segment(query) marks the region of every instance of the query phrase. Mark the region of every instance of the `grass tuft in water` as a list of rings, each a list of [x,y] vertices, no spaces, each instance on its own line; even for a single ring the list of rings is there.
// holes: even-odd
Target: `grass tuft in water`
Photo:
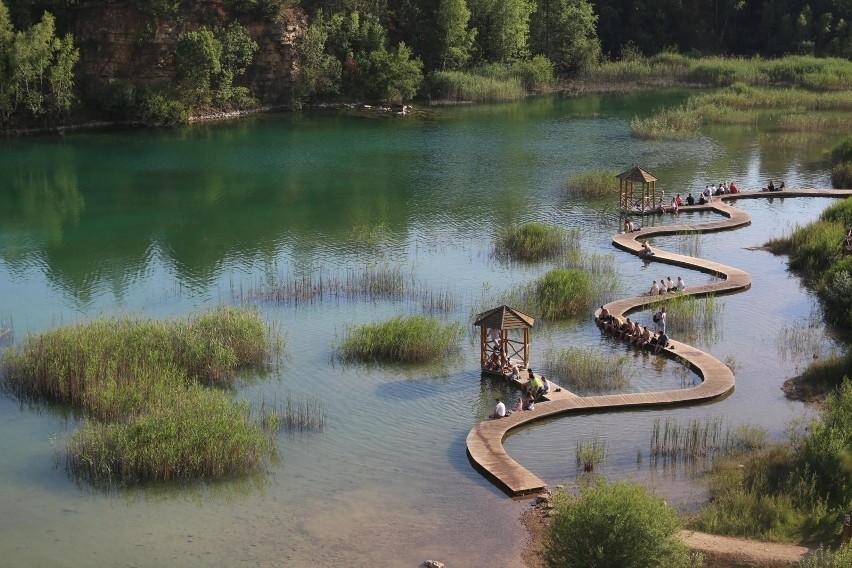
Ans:
[[[105,318],[85,324],[55,329],[26,339],[20,348],[6,353],[3,360],[5,387],[22,399],[34,402],[49,401],[68,403],[85,417],[81,429],[72,435],[67,445],[66,468],[73,477],[101,485],[220,478],[260,471],[264,459],[276,455],[270,432],[252,417],[249,405],[236,402],[223,390],[204,386],[232,388],[240,370],[265,370],[282,343],[273,337],[254,309],[225,307],[182,320],[152,321],[129,318]]]
[[[407,363],[416,362],[437,361],[458,351],[458,342],[462,333],[461,325],[457,323],[446,323],[434,318],[423,316],[400,316],[384,322],[371,324],[348,326],[337,352],[340,359],[349,362],[357,361],[366,362],[382,361]]]
[[[669,297],[664,305],[667,311],[667,334],[671,337],[683,337],[692,339],[702,337],[714,337],[717,332],[717,321],[724,306],[722,302],[718,301],[712,294],[701,298],[678,293]]]
[[[544,354],[544,362],[545,372],[558,382],[571,390],[590,392],[610,392],[625,388],[629,384],[628,367],[628,358],[627,354],[617,355],[608,354],[586,348],[569,347],[561,350],[548,349]]]
[[[593,200],[610,199],[617,200],[619,188],[618,181],[616,177],[619,172],[614,170],[602,169],[594,169],[580,172],[574,175],[567,180],[565,184],[566,195],[570,198],[574,198],[586,200]]]
[[[522,225],[512,225],[502,230],[497,237],[496,248],[497,254],[504,257],[525,261],[537,261],[559,257],[577,249],[579,245],[580,234],[578,229],[570,230],[537,222],[529,222]]]
[[[578,440],[575,444],[575,457],[577,470],[581,469],[585,472],[591,472],[606,459],[606,441],[597,436],[592,439]]]

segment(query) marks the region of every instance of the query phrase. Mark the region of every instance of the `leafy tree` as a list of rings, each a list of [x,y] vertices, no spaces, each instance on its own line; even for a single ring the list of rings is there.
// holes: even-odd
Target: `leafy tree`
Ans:
[[[0,0],[0,124],[5,123],[14,109],[13,101],[14,95],[14,90],[12,82],[13,72],[10,59],[14,38],[14,34],[8,10],[2,0]]]
[[[463,67],[469,60],[477,30],[467,29],[471,14],[465,0],[441,0],[437,14],[437,24],[440,36],[441,48],[441,69],[457,69]]]
[[[209,106],[212,102],[212,89],[214,77],[218,76],[222,70],[221,64],[222,46],[211,30],[203,28],[181,34],[178,40],[176,51],[177,65],[177,78],[183,93],[183,98],[193,106]]]
[[[547,56],[561,73],[576,74],[594,65],[600,59],[601,49],[596,30],[597,17],[594,13],[592,5],[586,0],[538,0],[536,9],[531,18],[530,27],[531,47],[534,52]]]
[[[299,107],[314,96],[327,96],[335,94],[339,91],[340,87],[342,67],[340,61],[325,51],[329,32],[327,24],[320,11],[297,46],[300,64],[298,81],[294,94],[294,106]]]
[[[471,26],[477,29],[477,44],[482,58],[488,61],[509,61],[522,58],[528,54],[529,19],[533,8],[530,0],[471,0],[470,4],[471,14]]]
[[[370,77],[369,86],[366,93],[371,99],[392,103],[402,103],[414,97],[418,90],[423,79],[422,64],[420,60],[413,57],[411,51],[405,44],[401,43],[393,50],[380,50],[372,52],[365,63],[365,74]]]
[[[688,551],[677,535],[679,524],[676,513],[659,498],[651,495],[639,485],[621,482],[609,484],[602,482],[595,486],[583,488],[577,497],[562,493],[556,493],[554,514],[544,553],[545,563],[552,568],[640,568],[689,566]]]

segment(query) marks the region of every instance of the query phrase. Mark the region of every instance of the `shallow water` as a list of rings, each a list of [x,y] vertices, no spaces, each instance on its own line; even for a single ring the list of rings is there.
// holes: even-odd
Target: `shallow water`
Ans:
[[[629,136],[629,119],[685,94],[672,92],[572,99],[548,97],[513,104],[432,110],[404,118],[342,113],[275,115],[169,131],[133,130],[2,141],[0,149],[0,322],[14,329],[14,338],[102,315],[133,313],[166,318],[248,298],[286,336],[286,358],[276,373],[247,381],[237,394],[254,401],[322,394],[328,420],[322,433],[280,436],[281,459],[256,479],[206,486],[100,492],[69,482],[53,449],[78,425],[62,409],[28,408],[7,397],[0,397],[0,556],[12,566],[416,565],[430,557],[454,566],[519,565],[525,534],[516,517],[528,504],[512,501],[471,468],[463,444],[470,427],[489,412],[495,395],[512,395],[503,384],[480,380],[473,328],[458,359],[436,366],[342,366],[333,360],[331,347],[347,326],[422,311],[420,299],[370,300],[333,297],[298,304],[258,301],[255,294],[277,281],[304,277],[345,278],[373,265],[398,269],[421,290],[450,293],[456,305],[447,317],[465,324],[486,298],[533,279],[550,267],[505,265],[491,255],[494,231],[507,223],[539,220],[581,230],[584,250],[615,255],[624,295],[646,290],[652,279],[683,274],[688,285],[707,281],[707,275],[644,263],[609,245],[620,219],[564,197],[561,183],[574,172],[600,167],[624,170],[638,163],[658,176],[667,195],[730,178],[747,188],[784,178],[788,186],[829,187],[822,154],[840,135],[792,144],[780,135],[743,128],[712,128],[700,139],[683,142],[636,141]],[[728,426],[750,421],[781,437],[791,419],[806,414],[801,404],[786,402],[779,385],[805,363],[780,357],[777,342],[780,326],[806,321],[819,309],[815,298],[785,271],[785,258],[746,249],[816,217],[830,199],[741,200],[754,222],[741,230],[702,236],[701,256],[750,271],[754,285],[748,292],[725,297],[715,332],[694,342],[723,361],[730,356],[738,363],[736,391],[723,400],[687,408],[576,415],[531,425],[505,440],[511,455],[549,483],[574,483],[574,442],[597,435],[606,439],[609,457],[601,470],[609,477],[641,479],[684,508],[694,506],[705,494],[684,472],[649,468],[647,450],[655,416],[722,416]],[[577,345],[619,352],[627,349],[602,337],[589,317],[533,330],[533,366],[549,346]],[[672,362],[636,354],[628,390],[657,390],[689,385],[695,378]],[[356,244],[353,229],[383,224],[390,236],[376,248]],[[682,237],[657,238],[656,245],[676,251]],[[677,222],[710,220],[710,214],[681,215]]]

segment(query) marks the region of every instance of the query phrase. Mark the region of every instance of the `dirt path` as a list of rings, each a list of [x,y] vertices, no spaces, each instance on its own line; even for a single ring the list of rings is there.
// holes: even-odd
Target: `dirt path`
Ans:
[[[685,530],[680,532],[680,536],[690,549],[705,555],[705,568],[778,568],[794,566],[810,551],[807,547],[790,544],[755,541]],[[523,555],[524,564],[530,568],[545,568],[540,556],[544,547],[544,539],[550,521],[545,510],[537,506],[529,509],[523,513],[521,521],[530,533]]]

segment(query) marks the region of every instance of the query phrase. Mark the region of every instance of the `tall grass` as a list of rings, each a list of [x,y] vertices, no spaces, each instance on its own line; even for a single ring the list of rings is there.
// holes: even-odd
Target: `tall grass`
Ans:
[[[570,177],[565,183],[565,191],[567,196],[571,198],[590,200],[611,199],[615,200],[618,196],[618,181],[616,177],[619,172],[607,169],[594,169],[579,172]]]
[[[429,99],[441,101],[490,102],[507,101],[521,99],[529,94],[550,86],[555,82],[553,65],[544,57],[538,56],[529,60],[506,64],[499,63],[484,65],[467,72],[459,71],[434,71],[426,79],[424,89]]]
[[[261,422],[267,430],[274,432],[283,429],[289,431],[302,431],[306,430],[317,431],[323,430],[326,418],[326,412],[322,401],[319,397],[311,396],[296,401],[289,393],[284,402],[274,401],[268,404],[265,400],[261,402],[260,411]]]
[[[22,399],[33,401],[49,400],[69,404],[84,416],[82,428],[72,436],[67,446],[66,465],[70,475],[98,484],[219,478],[258,471],[264,459],[276,453],[268,431],[253,417],[246,403],[236,403],[224,390],[202,386],[233,387],[239,372],[244,369],[265,370],[280,347],[255,310],[224,307],[182,320],[151,321],[128,318],[106,318],[79,325],[60,328],[27,338],[20,348],[6,353],[3,359],[4,385]]]
[[[843,117],[821,115],[820,111],[852,111],[852,89],[833,92],[816,92],[792,89],[755,88],[739,83],[718,92],[693,96],[680,106],[660,109],[651,116],[643,118],[635,117],[631,122],[631,134],[642,139],[681,138],[695,135],[702,124],[745,124],[771,121],[775,125],[791,124],[788,118],[786,123],[783,118],[792,111],[796,112],[795,126],[796,130],[843,129],[849,122]]]
[[[700,232],[690,231],[685,231],[687,232],[678,233],[678,239],[677,244],[679,253],[689,256],[698,257],[702,257],[702,244],[705,236]]]
[[[586,472],[591,472],[606,459],[606,441],[597,436],[590,440],[587,439],[579,440],[575,443],[575,458],[577,470],[581,469]]]
[[[653,427],[651,441],[651,458],[666,460],[693,459],[707,457],[718,452],[723,448],[722,425],[721,417],[702,418],[690,419],[686,425],[680,424],[677,420],[668,418],[664,420],[656,417]]]
[[[533,284],[531,297],[532,303],[536,308],[534,312],[544,319],[549,320],[561,319],[589,311],[595,300],[598,292],[595,287],[595,282],[588,273],[575,269],[556,268],[551,270]]]
[[[629,383],[628,354],[615,355],[585,348],[569,347],[561,350],[547,349],[544,354],[544,368],[546,374],[552,376],[561,384],[574,391],[593,392],[610,392],[625,388]]]
[[[439,360],[457,351],[462,331],[461,325],[457,323],[446,323],[434,318],[422,316],[404,317],[400,316],[384,322],[347,327],[342,341],[337,350],[339,358],[344,361],[361,361],[366,362],[381,361],[409,363]]]
[[[580,233],[578,229],[570,230],[537,222],[529,222],[521,225],[511,225],[500,231],[496,240],[496,250],[498,255],[524,261],[536,261],[558,257],[579,248]]]
[[[680,294],[668,296],[665,305],[667,312],[667,326],[666,331],[669,336],[678,336],[691,338],[706,337],[713,337],[718,333],[717,320],[725,305],[713,295],[709,295],[702,298]]]

